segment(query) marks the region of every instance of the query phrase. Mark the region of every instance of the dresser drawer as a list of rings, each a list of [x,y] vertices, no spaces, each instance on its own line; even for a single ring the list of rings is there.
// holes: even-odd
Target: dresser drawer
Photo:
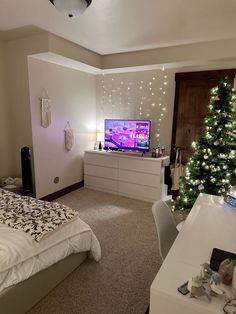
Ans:
[[[159,175],[161,171],[161,162],[142,159],[138,160],[139,159],[121,158],[119,158],[119,169],[126,169],[130,171],[134,171],[148,173],[152,174]]]
[[[114,192],[118,192],[118,181],[104,178],[87,175],[85,175],[84,178],[84,183],[85,187],[90,187],[95,189]]]
[[[85,164],[84,170],[85,174],[85,175],[96,176],[96,177],[109,178],[115,180],[119,179],[118,178],[118,169],[114,168],[111,168],[94,165],[89,164]]]
[[[113,168],[118,168],[118,159],[117,157],[109,156],[104,155],[106,154],[101,155],[92,153],[85,153],[85,160],[84,158],[85,164],[90,164],[95,165],[108,167]]]
[[[161,181],[161,177],[159,175],[155,175],[147,173],[135,172],[136,171],[119,170],[118,173],[118,180],[121,181],[126,182],[139,184],[156,188],[160,186]]]

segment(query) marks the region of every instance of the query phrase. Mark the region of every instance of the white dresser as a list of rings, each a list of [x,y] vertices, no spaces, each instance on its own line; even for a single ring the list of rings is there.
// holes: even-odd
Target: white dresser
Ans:
[[[84,162],[84,185],[89,188],[121,195],[137,199],[154,202],[159,199],[166,197],[166,192],[167,188],[164,184],[164,166],[169,164],[169,157],[155,158],[147,158],[135,155],[118,152],[111,152],[90,150],[92,151],[85,151]]]

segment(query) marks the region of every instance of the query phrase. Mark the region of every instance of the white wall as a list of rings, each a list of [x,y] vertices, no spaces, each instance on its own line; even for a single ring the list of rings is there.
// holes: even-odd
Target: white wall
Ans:
[[[6,84],[6,74],[5,49],[5,44],[0,41],[0,177],[9,176],[14,175],[12,168],[12,148],[11,129],[11,125],[9,108],[7,99]]]
[[[160,70],[110,74],[102,75],[97,77],[97,129],[102,131],[104,118],[144,119],[148,119],[152,120],[151,135],[151,147],[155,147],[159,144],[166,146],[166,152],[169,153],[171,145],[171,138],[175,88],[175,69],[169,69],[164,71]]]
[[[81,62],[88,65],[93,66],[97,68],[101,68],[101,62],[102,56],[97,53],[87,49],[79,45],[64,39],[60,37],[50,33],[48,34],[49,46],[49,51],[56,54],[63,56],[67,58]]]
[[[29,69],[30,102],[31,106],[31,115],[35,176],[36,197],[42,197],[83,180],[83,163],[82,159],[84,150],[93,148],[95,140],[96,118],[96,83],[95,76],[75,70],[42,61],[29,57],[28,61]],[[45,89],[52,102],[52,124],[47,128],[41,127],[40,103],[39,98],[44,95],[43,89]],[[75,144],[72,150],[68,152],[64,146],[64,130],[68,120],[74,131],[75,139]],[[59,184],[54,184],[53,180],[57,175],[60,179]]]
[[[8,41],[5,42],[5,48],[6,76],[7,80],[6,83],[10,116],[10,124],[12,135],[11,139],[12,147],[12,159],[13,157],[12,172],[16,175],[21,176],[21,158],[20,151],[23,146],[27,146],[32,147],[32,141],[31,120],[30,115],[29,92],[28,69],[27,56],[34,53],[44,51],[47,47],[48,44],[47,39],[47,35],[42,34]]]

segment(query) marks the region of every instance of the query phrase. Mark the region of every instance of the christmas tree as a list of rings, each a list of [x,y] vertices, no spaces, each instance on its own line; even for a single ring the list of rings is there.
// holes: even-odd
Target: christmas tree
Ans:
[[[185,170],[185,176],[180,178],[180,192],[174,207],[181,210],[190,209],[193,205],[199,193],[203,193],[217,195],[225,195],[230,189],[232,185],[236,185],[236,132],[235,91],[228,82],[227,78],[222,79],[217,87],[212,88],[210,102],[208,108],[208,114],[204,121],[204,130],[200,135],[196,141],[192,143],[193,153],[188,159]]]

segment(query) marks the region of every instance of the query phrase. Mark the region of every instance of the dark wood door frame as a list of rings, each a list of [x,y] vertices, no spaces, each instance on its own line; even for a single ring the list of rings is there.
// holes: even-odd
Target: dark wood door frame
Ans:
[[[226,69],[224,70],[200,71],[194,72],[190,72],[176,73],[175,76],[176,87],[175,90],[174,109],[173,120],[172,132],[171,151],[171,162],[174,162],[175,155],[174,151],[175,147],[175,136],[177,128],[177,121],[178,113],[179,107],[178,109],[179,102],[180,82],[184,81],[193,80],[212,80],[216,81],[216,85],[217,85],[220,79],[224,76],[228,76],[229,77],[229,81],[232,85],[236,74],[236,69]]]

